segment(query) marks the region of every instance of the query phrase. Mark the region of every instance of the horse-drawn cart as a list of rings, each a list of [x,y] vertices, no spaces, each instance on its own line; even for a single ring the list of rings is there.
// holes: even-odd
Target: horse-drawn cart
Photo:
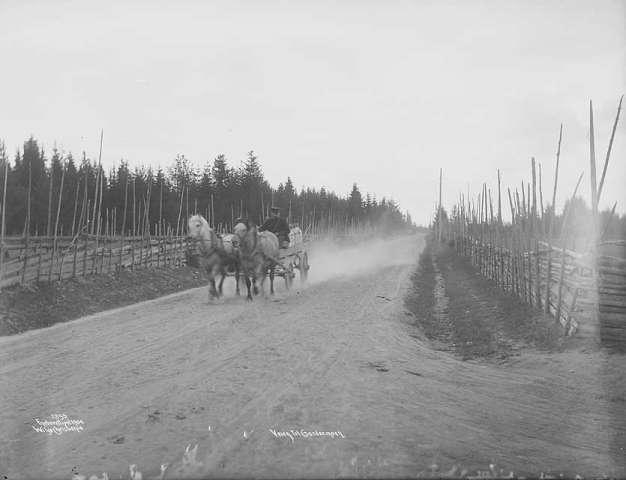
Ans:
[[[274,272],[275,276],[280,276],[284,278],[286,287],[288,290],[292,285],[296,275],[294,271],[299,270],[299,278],[302,283],[306,281],[310,266],[308,260],[308,254],[303,243],[300,244],[293,247],[284,248],[279,250],[278,265],[275,267]]]
[[[276,256],[276,243],[272,252],[263,251],[261,239],[270,238],[263,232],[257,234],[256,227],[249,233],[248,226],[241,224],[245,233],[217,235],[209,226],[207,221],[201,215],[195,215],[189,219],[190,240],[187,244],[186,255],[186,264],[192,267],[206,270],[209,276],[210,286],[210,295],[213,297],[221,295],[223,281],[225,277],[243,275],[244,280],[247,273],[251,273],[257,279],[263,270],[263,263],[267,266],[266,274],[283,277],[287,289],[291,288],[296,275],[294,271],[298,270],[301,283],[306,281],[309,268],[309,261],[306,249],[306,243],[300,230],[295,228],[290,232],[289,241],[284,242],[284,248],[279,248]],[[253,238],[246,240],[253,245],[248,247],[248,254],[246,258],[245,242],[246,236]],[[218,289],[216,289],[215,280],[215,275],[221,275]],[[246,267],[257,270],[246,272]],[[261,288],[265,277],[261,276]],[[276,242],[275,234],[269,233],[273,237]],[[240,287],[237,283],[237,295]]]

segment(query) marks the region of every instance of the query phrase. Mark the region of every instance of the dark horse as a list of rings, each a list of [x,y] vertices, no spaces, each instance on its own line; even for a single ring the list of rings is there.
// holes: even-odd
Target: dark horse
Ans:
[[[244,272],[247,290],[247,299],[252,300],[251,290],[250,292],[251,280],[255,296],[259,291],[256,284],[258,279],[260,282],[260,288],[263,293],[263,286],[268,268],[270,273],[270,293],[274,294],[273,282],[274,278],[274,269],[278,262],[279,248],[279,242],[276,235],[268,231],[258,232],[256,225],[248,221],[241,221],[234,226],[234,231],[239,239],[242,267]]]

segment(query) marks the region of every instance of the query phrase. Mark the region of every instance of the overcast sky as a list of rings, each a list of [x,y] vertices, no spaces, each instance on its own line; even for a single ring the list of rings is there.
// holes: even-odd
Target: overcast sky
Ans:
[[[588,101],[594,100],[598,163],[601,168],[619,98],[626,90],[626,1],[334,1],[176,1],[51,1],[0,0],[0,136],[12,154],[32,133],[49,151],[55,141],[66,151],[96,156],[100,129],[104,129],[103,163],[109,167],[124,158],[132,164],[167,165],[181,152],[199,166],[222,152],[237,166],[252,148],[258,155],[267,178],[275,186],[290,174],[296,186],[324,186],[345,195],[355,181],[363,191],[394,198],[420,222],[427,222],[437,198],[439,167],[444,169],[444,202],[450,205],[461,190],[476,193],[484,180],[495,186],[497,168],[501,169],[505,187],[530,177],[530,156],[543,164],[544,198],[550,194],[559,124],[564,123],[559,203],[572,191],[577,177],[584,169],[583,195],[589,197]],[[605,207],[617,200],[619,212],[626,212],[626,120],[621,119],[601,205]]]

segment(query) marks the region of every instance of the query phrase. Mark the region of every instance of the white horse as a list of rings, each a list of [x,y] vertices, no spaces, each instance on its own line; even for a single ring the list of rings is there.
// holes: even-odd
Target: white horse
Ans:
[[[222,289],[224,280],[228,270],[235,271],[236,287],[236,295],[240,294],[239,286],[240,256],[238,247],[237,237],[231,233],[220,238],[209,225],[205,218],[200,215],[194,215],[189,218],[188,225],[188,236],[192,238],[197,244],[200,266],[206,270],[209,278],[210,287],[209,294],[212,299],[222,295],[223,291]],[[219,293],[216,288],[215,279],[218,273],[222,275],[219,285]]]

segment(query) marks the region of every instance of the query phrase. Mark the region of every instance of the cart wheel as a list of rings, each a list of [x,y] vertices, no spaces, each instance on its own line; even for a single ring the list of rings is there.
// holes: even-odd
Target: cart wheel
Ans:
[[[300,279],[302,283],[306,282],[308,275],[308,271],[310,267],[308,261],[308,255],[305,251],[302,256],[300,262],[299,268],[300,272]]]

